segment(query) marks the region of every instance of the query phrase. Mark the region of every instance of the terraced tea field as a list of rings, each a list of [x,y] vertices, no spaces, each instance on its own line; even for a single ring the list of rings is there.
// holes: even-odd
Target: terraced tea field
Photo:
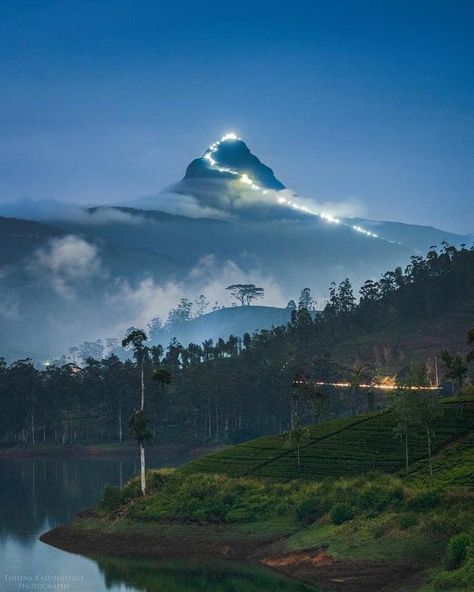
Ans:
[[[403,467],[405,461],[403,444],[394,434],[396,419],[393,412],[389,410],[377,413],[330,421],[309,428],[307,436],[301,444],[299,469],[295,446],[290,443],[287,434],[259,438],[197,459],[186,465],[182,470],[186,472],[199,472],[220,473],[235,477],[247,476],[270,477],[276,479],[315,479],[329,477],[352,476],[372,470],[392,472]],[[462,400],[449,399],[442,402],[442,412],[436,422],[432,446],[434,452],[474,430],[474,399]],[[412,430],[409,439],[410,464],[427,458],[426,434],[421,427]]]

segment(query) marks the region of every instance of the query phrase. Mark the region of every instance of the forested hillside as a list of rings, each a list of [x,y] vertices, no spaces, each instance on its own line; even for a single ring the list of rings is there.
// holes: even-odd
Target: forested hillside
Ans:
[[[385,405],[386,397],[380,390],[360,387],[391,380],[402,384],[427,385],[436,383],[436,374],[452,392],[469,380],[469,364],[464,357],[473,343],[468,344],[467,333],[474,325],[474,250],[445,245],[440,253],[432,249],[425,258],[414,256],[404,271],[400,268],[386,272],[379,281],[369,280],[361,288],[358,302],[348,280],[331,287],[329,300],[323,312],[315,316],[302,306],[294,310],[290,324],[239,338],[234,337],[185,346],[174,340],[164,351],[161,346],[143,347],[132,360],[122,362],[115,356],[100,360],[89,359],[83,368],[71,363],[39,371],[27,360],[20,360],[8,366],[0,364],[0,395],[3,412],[0,421],[0,440],[4,445],[49,443],[70,444],[97,442],[121,442],[130,438],[128,422],[139,401],[139,361],[143,361],[149,425],[156,443],[180,443],[188,445],[207,443],[238,442],[263,434],[283,432],[289,428],[294,394],[292,386],[295,375],[303,375],[315,383],[347,382],[347,387],[320,386],[300,410],[301,421],[316,423],[330,418],[370,411]],[[161,389],[151,378],[158,367],[171,372],[171,384]],[[435,361],[434,354],[445,348],[450,349]],[[429,347],[430,337],[435,331],[438,339]],[[459,313],[457,325],[450,321]]]

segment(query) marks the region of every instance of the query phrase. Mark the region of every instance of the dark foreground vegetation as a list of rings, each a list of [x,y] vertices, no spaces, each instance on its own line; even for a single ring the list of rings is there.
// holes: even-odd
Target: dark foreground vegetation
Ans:
[[[288,447],[288,434],[258,439],[191,462],[180,469],[160,469],[147,472],[147,495],[142,497],[139,478],[132,479],[122,490],[108,487],[96,511],[84,513],[71,525],[53,530],[42,537],[44,541],[74,552],[134,556],[238,559],[257,562],[327,590],[365,592],[378,590],[469,591],[474,585],[474,472],[474,399],[470,395],[442,401],[434,425],[433,455],[430,464],[426,446],[426,434],[420,425],[410,431],[410,467],[406,473],[403,447],[396,435],[396,409],[365,416],[329,422],[309,428],[309,439],[302,452],[303,462],[299,468],[294,449]]]
[[[419,384],[432,384],[437,380],[434,355],[413,356],[414,346],[427,343],[435,326],[443,335],[442,347],[452,343],[465,350],[448,352],[449,358],[438,358],[439,376],[449,390],[456,391],[468,378],[468,366],[464,356],[473,345],[466,342],[466,331],[472,327],[472,315],[456,321],[445,315],[471,304],[474,312],[474,250],[444,245],[440,252],[432,249],[425,258],[413,257],[407,268],[386,272],[379,281],[367,281],[361,289],[358,304],[348,280],[331,287],[329,300],[322,314],[309,313],[305,299],[294,309],[289,325],[236,338],[186,346],[172,341],[165,352],[160,346],[145,346],[141,357],[123,362],[115,355],[99,360],[89,358],[83,368],[71,363],[38,371],[30,360],[19,360],[7,366],[0,360],[0,442],[4,445],[67,445],[120,442],[131,439],[127,422],[136,409],[140,388],[140,368],[143,361],[145,387],[147,391],[146,413],[155,443],[194,445],[239,442],[264,434],[281,433],[289,429],[292,421],[292,380],[297,373],[316,381],[348,381],[351,387],[344,390],[330,388],[320,389],[323,398],[299,411],[301,423],[313,423],[369,411],[386,405],[387,401],[372,390],[359,388],[361,382],[372,383],[385,379],[388,373],[402,385],[417,378]],[[383,344],[367,358],[361,357],[361,336],[367,336]],[[158,388],[152,378],[158,369],[166,369],[174,378],[166,389]],[[392,344],[400,333],[413,336],[409,352]]]

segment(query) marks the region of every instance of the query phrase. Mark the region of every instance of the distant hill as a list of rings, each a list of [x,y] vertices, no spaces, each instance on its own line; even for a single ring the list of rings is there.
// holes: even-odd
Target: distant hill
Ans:
[[[0,266],[9,265],[16,262],[24,257],[29,255],[36,249],[43,245],[50,239],[64,236],[64,231],[52,225],[29,220],[24,220],[13,218],[0,217]]]
[[[230,335],[241,337],[246,333],[253,333],[258,330],[269,329],[287,324],[291,317],[291,309],[263,306],[236,306],[217,310],[193,319],[176,327],[162,330],[153,335],[153,342],[167,345],[171,339],[175,338],[184,345],[191,343],[201,344],[205,339],[211,339],[215,341],[219,338],[227,339]]]

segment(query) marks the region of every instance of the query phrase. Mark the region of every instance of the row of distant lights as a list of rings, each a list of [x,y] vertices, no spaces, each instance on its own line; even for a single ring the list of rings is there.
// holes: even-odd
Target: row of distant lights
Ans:
[[[232,133],[228,133],[219,140],[210,145],[203,158],[208,161],[211,166],[220,172],[227,173],[239,177],[239,181],[246,185],[251,189],[255,191],[259,191],[264,195],[268,193],[268,190],[264,189],[253,181],[247,174],[241,174],[237,171],[224,167],[220,166],[213,156],[222,142],[241,140],[238,136]],[[342,224],[349,227],[358,232],[370,237],[376,238],[380,238],[380,236],[357,225],[353,225],[343,222],[339,219],[329,214],[322,213],[299,204],[293,200],[282,197],[277,197],[278,204],[290,207],[294,209],[305,213],[311,215],[319,217],[330,223],[338,224]]]

